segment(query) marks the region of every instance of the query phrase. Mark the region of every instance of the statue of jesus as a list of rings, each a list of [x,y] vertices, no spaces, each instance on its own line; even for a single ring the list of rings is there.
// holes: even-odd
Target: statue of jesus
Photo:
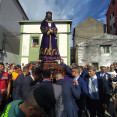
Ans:
[[[41,26],[41,30],[43,34],[42,40],[41,43],[39,58],[40,60],[45,61],[50,61],[59,60],[61,59],[57,45],[57,37],[56,39],[57,31],[57,27],[56,27],[54,22],[52,20],[52,12],[48,11],[47,13],[46,11],[46,16],[44,20],[42,21]]]

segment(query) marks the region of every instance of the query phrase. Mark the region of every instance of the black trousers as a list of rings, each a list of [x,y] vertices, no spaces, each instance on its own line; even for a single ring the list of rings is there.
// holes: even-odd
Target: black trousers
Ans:
[[[86,108],[86,101],[85,96],[81,96],[79,100],[76,100],[76,103],[79,109],[78,112],[78,117],[85,117],[83,116],[88,117],[88,114]]]
[[[7,104],[7,102],[6,98],[7,94],[2,94],[2,101],[0,107],[0,112],[2,112]]]
[[[100,100],[96,100],[88,99],[88,102],[87,102],[90,115],[90,117],[96,117],[96,115],[99,117],[105,117],[104,111],[103,104]]]

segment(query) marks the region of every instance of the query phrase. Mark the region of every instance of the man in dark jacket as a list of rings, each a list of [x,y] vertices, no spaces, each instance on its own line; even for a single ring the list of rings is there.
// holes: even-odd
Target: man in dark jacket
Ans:
[[[93,66],[92,65],[92,63],[90,61],[86,66],[87,68],[84,70],[83,71],[80,76],[84,79],[88,77],[89,77],[88,72],[88,67]]]
[[[101,71],[96,73],[97,76],[101,78],[105,78],[108,82],[108,84],[111,91],[112,89],[112,79],[110,74],[106,72],[106,67],[105,66],[101,66]]]
[[[89,68],[88,66],[88,71],[89,77],[84,80],[86,80],[88,89],[89,97],[87,100],[87,103],[90,114],[90,117],[95,117],[97,113],[98,117],[104,117],[104,112],[105,106],[106,108],[110,97],[110,90],[107,82],[105,78],[101,78],[96,75],[96,68],[94,66],[90,66]]]
[[[88,117],[88,115],[86,110],[86,106],[85,102],[86,104],[85,100],[87,100],[84,98],[88,96],[88,92],[87,85],[85,81],[85,80],[80,77],[80,72],[78,68],[73,68],[72,70],[72,74],[74,77],[73,82],[75,83],[77,80],[81,89],[81,92],[80,99],[76,100],[76,103],[78,107],[78,116],[81,117],[83,114],[83,110],[85,112],[84,115],[85,113],[86,117]]]
[[[77,81],[76,83],[75,81],[76,85],[73,85],[72,81],[68,80],[65,80],[63,76],[62,77],[62,73],[57,73],[56,76],[56,77],[57,82],[55,83],[61,86],[62,86],[62,102],[63,100],[64,109],[61,116],[59,117],[75,117],[79,116],[77,114],[77,109],[75,101],[75,99],[79,99],[80,97],[80,91],[81,93],[80,88]]]
[[[61,86],[51,82],[50,78],[51,76],[51,70],[49,69],[44,69],[42,72],[43,76],[42,74],[43,78],[43,81],[39,84],[34,86],[34,89],[39,86],[46,86],[50,88],[54,93],[54,95],[56,102],[55,108],[53,108],[53,110],[49,113],[47,114],[51,117],[60,117],[61,113],[63,109],[63,105],[61,101],[62,99],[62,87]]]
[[[29,73],[29,68],[26,66],[24,66],[23,69],[23,73],[18,76],[15,82],[15,87],[16,85],[15,89],[14,100],[20,99],[24,98],[22,96],[23,91],[22,90],[23,81]]]
[[[23,93],[24,94],[22,95],[24,100],[26,97],[33,87],[37,82],[38,78],[39,80],[39,75],[41,74],[40,69],[39,67],[33,67],[32,72],[32,74],[27,76],[23,81],[22,89]]]

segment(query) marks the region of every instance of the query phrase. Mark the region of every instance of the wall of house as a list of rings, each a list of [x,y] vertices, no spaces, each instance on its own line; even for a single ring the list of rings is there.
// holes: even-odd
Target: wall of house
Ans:
[[[21,12],[20,8],[17,3],[16,0],[1,0],[0,11],[0,49],[2,49],[3,43],[2,44],[3,38],[3,33],[5,36],[6,41],[5,44],[5,52],[4,57],[2,61],[4,62],[13,63],[11,62],[18,63],[19,48],[20,42],[20,26],[18,22],[16,21],[25,19],[24,14],[23,16],[23,12]],[[11,58],[12,55],[12,60]]]
[[[1,26],[2,26],[6,29],[11,32],[18,33],[20,32],[20,26],[18,22],[17,21],[23,20],[23,15],[22,17],[23,13],[22,13],[18,10],[19,8],[15,2],[14,1],[16,0],[2,0],[1,2],[0,17],[0,22]]]
[[[74,47],[78,44],[85,41],[89,40],[91,38],[101,34],[104,34],[106,30],[105,24],[102,23],[91,17],[89,17],[86,19],[78,25],[75,27],[74,33],[74,37],[73,42],[74,40],[73,44],[74,42]]]
[[[86,43],[86,42],[81,43],[77,45],[77,50],[78,52],[77,57],[78,55],[78,59],[77,61],[78,65],[83,65],[83,66],[87,64],[88,62],[97,63],[98,63],[98,66],[105,65],[105,66],[109,66],[111,63],[116,62],[117,62],[117,52],[116,54],[117,50],[116,46],[117,42],[117,36],[110,35],[106,34],[102,35],[101,35],[93,38]],[[111,45],[111,49],[110,51],[112,52],[108,53],[103,53],[101,46],[102,45]]]
[[[107,33],[109,34],[113,34],[117,35],[117,0],[111,0],[111,2],[108,9],[106,16],[107,22]],[[115,28],[113,27],[113,23],[115,23]],[[115,1],[114,5],[112,5],[112,2]],[[111,31],[110,27],[111,25],[112,29]],[[113,15],[114,12],[114,17]],[[111,20],[110,18],[111,16]]]
[[[57,34],[58,38],[58,42],[57,40],[58,44],[58,48],[60,53],[61,58],[63,58],[65,63],[68,65],[70,65],[70,34],[66,34],[69,32],[70,32],[70,24],[65,23],[67,24],[62,24],[58,23],[60,24],[56,24],[58,31],[58,36]],[[63,35],[62,33],[63,31]]]

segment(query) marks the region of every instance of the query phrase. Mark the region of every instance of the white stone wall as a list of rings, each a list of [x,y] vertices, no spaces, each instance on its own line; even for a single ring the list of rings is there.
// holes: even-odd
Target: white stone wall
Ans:
[[[88,54],[87,44],[85,44],[84,42],[80,44],[77,46],[77,52],[78,50],[77,54],[77,58],[76,61],[77,59],[76,63],[79,65],[83,65],[83,66],[87,64],[87,60],[88,58],[87,54]]]
[[[82,43],[77,45],[78,55],[77,54],[78,58],[78,65],[83,65],[83,66],[85,65],[89,62],[98,63],[100,67],[101,65],[108,66],[112,63],[115,62],[117,62],[117,46],[116,48],[117,42],[117,36],[110,35],[106,34],[103,34],[105,35],[98,36],[94,38],[93,38],[86,43],[87,42]],[[111,45],[111,53],[107,54],[102,53],[101,49],[101,45]]]

